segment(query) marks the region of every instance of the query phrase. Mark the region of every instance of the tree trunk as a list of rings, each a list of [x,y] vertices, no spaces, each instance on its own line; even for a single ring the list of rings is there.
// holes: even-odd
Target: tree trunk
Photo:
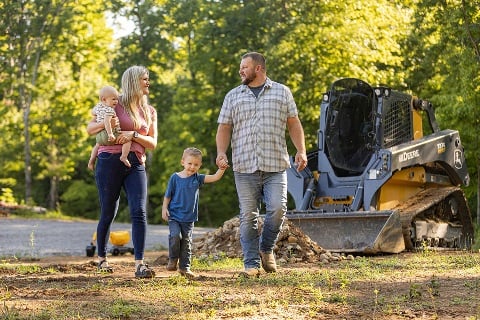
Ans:
[[[32,197],[32,180],[31,157],[30,132],[29,122],[32,99],[32,92],[27,90],[25,85],[28,74],[27,70],[21,70],[23,81],[19,88],[21,107],[23,111],[24,137],[25,141],[24,151],[25,161],[25,204],[33,204]],[[36,82],[40,60],[41,54],[41,49],[37,49],[35,53],[35,60],[32,69],[30,84],[33,89],[36,85]],[[25,65],[28,60],[28,56],[24,60]]]
[[[477,222],[476,220],[477,225],[480,225],[480,158],[478,159],[477,160],[477,209],[476,207],[477,213]]]
[[[25,86],[22,84],[19,89],[21,107],[23,111],[23,122],[24,130],[23,128],[24,142],[24,163],[25,185],[25,203],[30,204],[32,199],[31,198],[32,183],[31,170],[31,158],[30,139],[29,120],[30,108],[30,104],[26,101],[25,97],[26,93]]]
[[[53,176],[50,180],[50,188],[48,205],[48,209],[53,210],[55,210],[58,202],[58,178],[57,176]]]

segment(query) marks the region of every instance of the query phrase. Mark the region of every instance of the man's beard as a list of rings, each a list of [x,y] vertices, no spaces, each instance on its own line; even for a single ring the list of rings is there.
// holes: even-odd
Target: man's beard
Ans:
[[[242,82],[242,84],[247,85],[253,81],[254,79],[255,81],[256,75],[253,75],[253,77],[251,76],[246,76],[246,77]]]

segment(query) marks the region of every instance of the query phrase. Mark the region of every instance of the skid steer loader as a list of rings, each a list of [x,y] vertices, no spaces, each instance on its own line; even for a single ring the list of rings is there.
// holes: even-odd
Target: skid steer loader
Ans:
[[[470,212],[461,186],[470,184],[462,145],[458,131],[448,129],[440,131],[431,102],[385,87],[373,87],[360,79],[346,78],[334,82],[328,92],[323,95],[320,111],[320,127],[318,133],[318,150],[307,153],[308,165],[304,171],[297,172],[294,166],[287,171],[289,196],[293,200],[295,208],[287,211],[287,218],[302,229],[312,240],[325,249],[337,252],[362,252],[367,254],[386,253],[396,253],[421,247],[448,248],[469,248],[473,242],[474,231]],[[425,116],[431,128],[428,134],[424,134],[422,122]]]

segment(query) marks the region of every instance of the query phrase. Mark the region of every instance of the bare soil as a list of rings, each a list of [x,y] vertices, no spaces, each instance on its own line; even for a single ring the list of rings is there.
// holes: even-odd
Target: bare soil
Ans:
[[[194,270],[198,276],[196,280],[187,280],[174,273],[165,271],[167,252],[147,252],[146,260],[156,271],[156,278],[149,280],[135,279],[133,274],[134,264],[131,254],[109,258],[116,271],[112,274],[97,274],[94,258],[82,257],[47,257],[36,261],[20,260],[3,260],[0,266],[0,319],[395,319],[480,319],[480,257],[478,253],[465,252],[404,253],[397,255],[365,257],[326,263],[316,262],[283,263],[276,274],[262,274],[258,279],[244,279],[238,276],[241,269],[233,268],[204,269]]]

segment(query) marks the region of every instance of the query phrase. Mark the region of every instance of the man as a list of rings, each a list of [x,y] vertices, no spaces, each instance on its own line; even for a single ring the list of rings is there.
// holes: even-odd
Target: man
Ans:
[[[300,172],[307,166],[307,160],[303,128],[299,119],[297,108],[289,88],[268,78],[266,72],[266,64],[264,56],[256,52],[251,52],[242,56],[239,73],[243,84],[227,92],[218,119],[218,129],[216,137],[217,151],[216,164],[220,167],[229,161],[226,154],[230,141],[232,150],[232,166],[240,207],[240,238],[244,259],[244,276],[251,277],[258,276],[260,272],[260,262],[265,272],[276,272],[277,268],[273,250],[285,216],[287,201],[287,177],[286,170],[290,165],[285,135],[286,127],[296,149],[295,164]],[[265,203],[266,211],[262,233],[258,234],[258,219],[261,200]]]

